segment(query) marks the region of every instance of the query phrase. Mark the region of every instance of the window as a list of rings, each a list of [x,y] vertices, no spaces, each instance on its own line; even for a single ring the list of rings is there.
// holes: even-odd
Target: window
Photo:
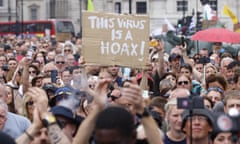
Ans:
[[[116,2],[115,5],[115,13],[121,13],[121,3],[120,2]]]
[[[10,24],[1,24],[0,27],[0,32],[9,32],[10,28],[10,26],[9,28]]]
[[[33,4],[29,6],[29,19],[32,20],[37,20],[38,18],[38,13],[40,6],[36,4]]]
[[[147,12],[147,3],[145,2],[136,2],[136,13],[139,14],[146,14]]]
[[[56,24],[57,33],[58,32],[74,32],[74,28],[72,22],[64,21],[58,21]]]
[[[56,18],[55,9],[56,5],[56,1],[54,0],[50,0],[50,18]]]
[[[46,28],[47,29],[52,29],[52,26],[51,22],[35,22],[31,23],[25,23],[24,25],[24,29],[25,29],[30,32],[34,33],[39,32],[44,32]]]
[[[0,7],[3,7],[3,0],[0,0]]]
[[[188,1],[184,0],[180,0],[182,1],[177,1],[177,11],[188,11]]]
[[[31,8],[31,13],[30,11],[31,19],[32,20],[37,20],[37,9],[35,8]]]
[[[209,0],[210,7],[214,10],[217,11],[217,0]]]

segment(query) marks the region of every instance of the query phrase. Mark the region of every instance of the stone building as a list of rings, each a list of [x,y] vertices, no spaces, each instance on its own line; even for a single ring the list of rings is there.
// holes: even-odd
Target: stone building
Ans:
[[[106,12],[121,13],[127,13],[131,12],[133,14],[146,14],[150,16],[150,29],[152,30],[161,26],[164,18],[167,18],[172,24],[176,24],[178,19],[182,18],[183,16],[192,15],[193,11],[201,11],[202,7],[200,1],[201,0],[92,0],[96,11]],[[75,26],[76,31],[80,31],[81,15],[81,10],[86,10],[87,4],[87,0],[0,0],[0,21],[16,21],[16,17],[20,20],[34,20],[41,19],[58,18],[71,19]],[[239,13],[240,1],[238,0],[231,1],[229,0],[225,1],[221,0],[222,1],[218,0],[217,9],[217,14],[219,18],[226,26],[231,28],[231,21],[229,17],[225,16],[222,12],[224,4],[227,4],[238,18],[240,18],[240,11]],[[217,1],[215,0],[209,0],[212,1]]]

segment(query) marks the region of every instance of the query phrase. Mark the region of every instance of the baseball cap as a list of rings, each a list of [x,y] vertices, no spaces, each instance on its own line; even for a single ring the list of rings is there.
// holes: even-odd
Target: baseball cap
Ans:
[[[55,116],[61,116],[66,118],[74,122],[76,117],[76,116],[72,111],[72,110],[66,107],[62,106],[55,106],[51,108],[50,111]]]
[[[51,98],[49,102],[50,106],[55,106],[57,102],[61,101],[63,99],[67,99],[67,97],[72,95],[72,89],[70,87],[64,86],[65,87],[61,87],[57,89],[56,90],[53,98],[52,99]]]
[[[63,106],[55,106],[51,108],[50,111],[55,116],[59,116],[63,117],[67,119],[71,122],[77,125],[79,125],[83,120],[83,118],[79,116],[74,113],[73,112],[71,109]]]

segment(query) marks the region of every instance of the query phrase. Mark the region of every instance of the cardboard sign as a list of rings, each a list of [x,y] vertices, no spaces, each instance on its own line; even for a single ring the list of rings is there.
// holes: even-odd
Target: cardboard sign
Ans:
[[[213,20],[203,20],[202,25],[202,29],[207,29],[211,27],[216,27],[216,26],[218,22],[219,21]]]
[[[240,23],[236,23],[238,24],[234,24],[234,31],[236,32],[240,32]]]
[[[83,12],[83,26],[82,24],[83,32],[82,44],[83,50],[83,55],[87,64],[106,65],[114,65],[130,67],[137,68],[143,68],[146,64],[148,56],[149,38],[149,17],[145,16],[140,16],[124,15],[114,14],[87,12]]]

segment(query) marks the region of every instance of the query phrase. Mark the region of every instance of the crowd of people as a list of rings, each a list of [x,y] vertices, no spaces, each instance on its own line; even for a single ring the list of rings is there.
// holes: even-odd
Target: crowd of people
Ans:
[[[212,49],[202,48],[192,57],[188,57],[185,46],[177,45],[170,50],[164,49],[164,40],[159,37],[150,39],[148,62],[145,69],[130,68],[114,65],[108,66],[90,65],[83,59],[81,38],[75,37],[68,41],[58,42],[53,35],[50,39],[31,37],[20,39],[13,35],[9,35],[0,38],[0,137],[0,141],[7,144],[116,144],[233,144],[238,143],[238,135],[240,129],[238,125],[240,108],[240,57],[235,57],[231,54],[222,50],[222,43],[218,42],[214,43]]]

